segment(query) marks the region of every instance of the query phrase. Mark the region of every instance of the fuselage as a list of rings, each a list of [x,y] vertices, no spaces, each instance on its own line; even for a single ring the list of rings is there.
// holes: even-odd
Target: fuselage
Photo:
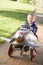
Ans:
[[[37,39],[35,35],[34,36],[33,32],[28,29],[24,29],[26,28],[19,30],[15,33],[15,37],[16,41],[13,43],[17,42],[15,43],[19,44],[27,45],[31,43],[33,44],[36,43]]]

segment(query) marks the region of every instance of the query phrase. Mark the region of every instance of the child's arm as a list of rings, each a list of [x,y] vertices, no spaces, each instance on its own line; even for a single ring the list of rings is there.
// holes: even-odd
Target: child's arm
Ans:
[[[38,28],[36,24],[35,24],[30,27],[32,27],[32,31],[37,38],[38,40],[38,37],[36,33],[37,33]]]
[[[32,31],[35,35],[37,32],[38,28],[36,24],[37,23],[34,23],[30,26],[32,27]]]
[[[29,25],[26,21],[26,23],[21,26],[28,29],[30,29]]]

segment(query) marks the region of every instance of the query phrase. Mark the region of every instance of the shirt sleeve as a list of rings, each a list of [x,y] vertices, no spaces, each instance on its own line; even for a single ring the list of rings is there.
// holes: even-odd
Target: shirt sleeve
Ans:
[[[28,23],[24,23],[22,26],[26,28],[30,28]]]
[[[37,29],[39,28],[35,27],[33,29],[33,33],[36,34],[37,33]]]
[[[30,26],[34,29],[32,31],[35,35],[37,32],[38,28],[36,24],[35,23]]]

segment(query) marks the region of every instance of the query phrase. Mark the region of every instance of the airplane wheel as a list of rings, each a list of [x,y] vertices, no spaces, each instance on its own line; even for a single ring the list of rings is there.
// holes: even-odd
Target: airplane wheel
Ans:
[[[11,57],[13,53],[13,51],[12,44],[11,44],[8,51],[8,55]]]
[[[31,57],[31,61],[34,61],[35,59],[35,57],[32,52]]]
[[[20,50],[18,49],[22,50],[21,51],[20,55],[22,55],[23,51],[22,47],[23,49],[23,45],[17,45],[11,44],[8,51],[8,55],[11,57],[13,57],[13,52],[16,52],[16,49]]]
[[[31,61],[34,61],[35,59],[35,55],[33,53],[34,50],[32,48],[30,51],[31,59]]]

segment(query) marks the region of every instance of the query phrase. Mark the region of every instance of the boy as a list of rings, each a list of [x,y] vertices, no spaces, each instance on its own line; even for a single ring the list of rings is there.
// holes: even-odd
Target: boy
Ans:
[[[36,16],[33,14],[28,14],[27,18],[27,22],[22,26],[24,27],[28,29],[28,28],[33,32],[37,39],[38,39],[38,37],[36,33],[37,33],[37,30],[38,28],[35,22],[36,22]],[[32,56],[34,62],[34,58],[36,54],[36,49],[34,47],[33,51],[34,49],[33,54],[33,58]],[[30,52],[31,52],[31,51],[30,50]]]
[[[22,26],[28,29],[29,28],[34,34],[37,38],[38,40],[38,36],[36,35],[38,27],[37,26],[35,22],[36,22],[36,16],[33,14],[28,14],[27,18],[27,22]]]

